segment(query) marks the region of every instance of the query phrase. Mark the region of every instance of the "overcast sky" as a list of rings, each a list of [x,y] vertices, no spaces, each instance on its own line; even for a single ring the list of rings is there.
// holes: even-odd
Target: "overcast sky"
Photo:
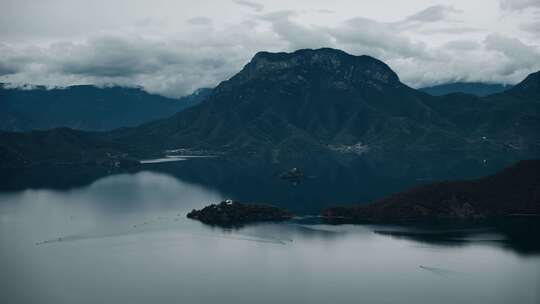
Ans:
[[[170,96],[185,95],[200,87],[212,87],[239,71],[257,51],[290,51],[302,48],[335,47],[356,55],[368,54],[388,63],[406,84],[417,87],[453,81],[472,81],[516,83],[532,72],[540,70],[540,0],[465,0],[443,1],[411,0],[404,1],[388,0],[275,0],[267,1],[237,0],[151,0],[0,0],[0,82],[62,86],[74,84],[117,84],[143,87],[148,91]]]

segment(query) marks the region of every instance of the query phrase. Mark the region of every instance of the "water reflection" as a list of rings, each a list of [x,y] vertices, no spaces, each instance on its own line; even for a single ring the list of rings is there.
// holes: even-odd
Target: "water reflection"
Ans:
[[[222,186],[204,187],[199,183],[187,182],[170,173],[140,172],[108,176],[82,187],[65,190],[27,190],[0,194],[0,269],[1,303],[152,303],[161,302],[206,303],[222,302],[233,303],[394,303],[403,301],[415,303],[539,303],[540,257],[532,254],[524,255],[500,242],[485,242],[474,237],[494,231],[464,229],[465,235],[442,235],[441,239],[458,237],[467,241],[457,246],[448,246],[431,236],[427,242],[415,236],[421,229],[386,226],[327,225],[309,217],[282,224],[265,223],[230,229],[212,227],[184,218],[187,211],[229,197],[230,193],[221,192]],[[243,180],[221,180],[225,185],[244,184]]]
[[[503,220],[493,221],[488,223],[476,224],[453,223],[441,225],[415,225],[384,227],[374,227],[374,233],[387,236],[394,238],[412,240],[416,242],[444,247],[455,247],[464,246],[481,243],[506,249],[525,256],[530,255],[535,256],[540,254],[540,240],[536,237],[540,232],[540,223],[538,220],[529,218],[507,218]]]
[[[136,167],[122,170],[85,165],[75,166],[46,166],[29,169],[0,169],[0,178],[6,182],[0,184],[0,190],[9,191],[33,188],[44,188],[67,189],[87,185],[102,177],[122,173],[134,173],[142,171],[150,171],[164,173],[183,181],[202,186],[224,194],[228,197],[239,201],[262,202],[288,208],[297,214],[317,214],[325,207],[341,204],[368,202],[410,187],[433,180],[446,179],[456,175],[454,171],[441,166],[449,161],[439,162],[441,167],[433,166],[428,170],[421,163],[404,163],[402,167],[389,169],[381,164],[369,163],[361,158],[340,159],[330,158],[314,158],[288,163],[274,163],[267,161],[246,158],[198,157],[182,157],[182,161],[167,162],[151,161]],[[501,167],[488,167],[475,165],[474,162],[464,162],[468,165],[459,167],[459,177],[463,178],[486,175],[495,171]],[[302,178],[292,180],[282,179],[284,172],[289,172],[293,167],[302,171]]]

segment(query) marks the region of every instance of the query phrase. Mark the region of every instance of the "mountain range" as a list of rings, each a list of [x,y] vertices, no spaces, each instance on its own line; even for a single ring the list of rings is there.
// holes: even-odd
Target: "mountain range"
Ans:
[[[211,94],[212,90],[207,88],[196,90],[193,94],[177,99],[168,98],[158,95],[150,94],[139,88],[133,88],[116,86],[100,87],[89,85],[80,85],[51,89],[41,86],[10,87],[5,84],[0,84],[0,131],[8,131],[25,132],[35,130],[43,130],[63,127],[91,131],[104,131],[124,127],[133,127],[149,121],[165,118],[199,103]],[[485,96],[502,92],[511,88],[511,85],[457,82],[422,88],[418,90],[435,96],[439,96],[455,93],[465,93],[480,96]]]
[[[177,112],[197,104],[210,94],[211,89],[199,89],[192,94],[179,99],[174,99],[148,93],[141,89],[115,86],[109,87],[99,87],[88,85],[80,85],[63,88],[48,89],[40,86],[35,87],[11,88],[0,84],[0,131],[21,131],[42,130],[63,127],[84,130],[104,131],[122,127],[133,127],[146,122],[170,116]]]
[[[313,160],[321,156],[343,159],[360,159],[375,172],[384,176],[463,177],[468,170],[477,175],[495,171],[517,160],[538,157],[540,153],[540,72],[529,75],[523,82],[504,92],[483,97],[460,93],[438,96],[433,96],[409,87],[401,82],[397,74],[381,61],[368,56],[354,56],[339,50],[325,48],[316,50],[304,49],[289,53],[260,52],[237,74],[217,86],[202,103],[167,118],[151,122],[132,128],[125,128],[104,132],[86,132],[67,129],[23,133],[0,133],[0,154],[1,166],[13,167],[60,161],[70,163],[93,162],[98,158],[106,158],[112,155],[128,155],[133,158],[161,156],[165,150],[184,149],[234,157],[251,157],[274,163],[291,164]]]
[[[455,93],[463,93],[475,95],[481,97],[503,92],[512,88],[512,85],[508,85],[493,83],[465,82],[456,82],[454,83],[449,83],[443,84],[427,87],[420,88],[419,90],[434,96],[438,96],[450,94]]]

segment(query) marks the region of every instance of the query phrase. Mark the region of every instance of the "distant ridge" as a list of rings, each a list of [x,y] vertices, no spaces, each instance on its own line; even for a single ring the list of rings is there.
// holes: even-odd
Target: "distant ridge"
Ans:
[[[153,120],[170,116],[184,109],[197,104],[206,98],[212,89],[200,89],[193,94],[179,99],[173,99],[148,93],[140,88],[132,88],[115,86],[99,87],[88,85],[78,85],[59,89],[48,89],[42,86],[26,86],[22,88],[8,88],[0,85],[0,130],[7,131],[25,131],[50,129],[60,127],[66,127],[83,130],[103,131],[121,127],[132,127]]]
[[[419,90],[434,96],[438,96],[450,94],[455,93],[461,93],[470,94],[481,97],[503,92],[508,90],[512,88],[512,85],[498,84],[489,83],[469,82],[457,82],[453,83],[449,83],[443,84],[427,87],[420,88]]]

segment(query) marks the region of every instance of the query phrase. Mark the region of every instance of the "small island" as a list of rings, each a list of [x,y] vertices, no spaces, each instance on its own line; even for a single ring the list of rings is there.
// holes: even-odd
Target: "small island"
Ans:
[[[251,204],[241,203],[230,200],[226,200],[218,204],[212,204],[200,210],[193,210],[187,214],[187,218],[198,220],[206,224],[220,226],[234,226],[263,221],[280,221],[292,219],[293,214],[284,209],[264,204]]]

